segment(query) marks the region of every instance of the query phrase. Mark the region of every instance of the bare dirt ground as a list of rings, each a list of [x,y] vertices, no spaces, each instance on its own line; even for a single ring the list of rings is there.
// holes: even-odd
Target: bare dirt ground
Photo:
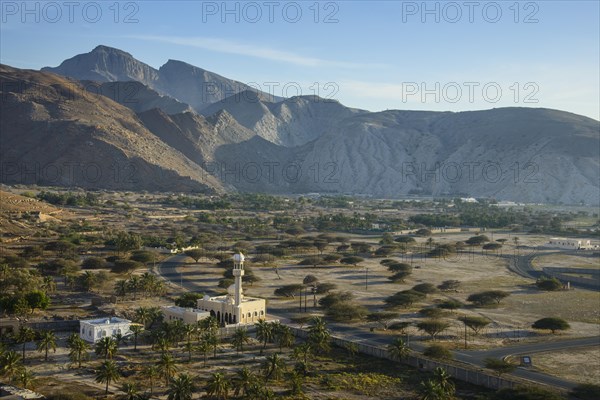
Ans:
[[[600,270],[600,257],[594,256],[594,252],[583,252],[579,255],[569,254],[555,254],[537,257],[532,263],[533,266],[540,270],[544,267],[578,268]]]
[[[534,367],[543,372],[548,374],[570,380],[574,382],[581,383],[598,384],[600,381],[600,347],[597,346],[592,348],[573,349],[568,351],[539,353],[533,355],[532,360]]]
[[[427,282],[436,285],[447,279],[457,279],[463,283],[457,292],[437,293],[429,295],[425,301],[400,310],[400,319],[416,322],[422,319],[417,310],[444,300],[455,299],[467,304],[466,299],[470,293],[495,289],[507,291],[512,294],[497,307],[481,308],[466,307],[449,314],[444,318],[451,326],[439,338],[457,344],[464,338],[464,327],[456,318],[464,314],[485,316],[493,322],[477,337],[469,339],[473,347],[492,347],[513,341],[528,341],[553,340],[558,338],[600,335],[600,293],[591,291],[579,290],[552,292],[541,292],[535,288],[534,281],[518,276],[507,269],[508,261],[491,254],[482,254],[480,250],[470,254],[465,254],[447,259],[413,258],[413,274],[403,283],[392,283],[386,278],[392,274],[379,264],[379,258],[367,259],[356,267],[339,265],[314,267],[297,265],[302,256],[277,261],[278,275],[273,267],[252,266],[254,272],[261,280],[252,286],[244,285],[246,295],[268,298],[268,309],[275,314],[293,313],[298,311],[300,299],[276,297],[273,293],[275,289],[286,284],[301,283],[305,275],[314,275],[322,282],[335,283],[339,290],[350,291],[355,295],[357,303],[368,307],[370,311],[383,310],[385,298],[401,290],[409,289],[419,283]],[[222,273],[222,269],[214,267],[212,263],[193,264],[191,261],[180,269],[184,278],[195,281],[208,289],[214,289]],[[550,335],[545,332],[537,332],[529,328],[535,320],[549,316],[564,317],[571,325],[572,329],[559,335]],[[473,234],[457,234],[433,237],[437,242],[454,242],[466,239]],[[535,245],[547,241],[542,237],[535,236],[531,238],[522,235],[519,239],[519,247],[524,243]],[[426,339],[425,335],[412,326],[408,332],[416,338]],[[515,246],[507,243],[503,250],[512,253]],[[307,305],[309,312],[313,304],[313,298],[309,295]],[[390,257],[402,261],[411,261],[405,257]],[[377,325],[362,322],[358,324],[368,327]],[[518,250],[521,254],[530,249],[522,247]],[[496,234],[495,239],[506,236]],[[364,240],[364,238],[353,238],[350,240]],[[364,287],[368,279],[368,290]]]

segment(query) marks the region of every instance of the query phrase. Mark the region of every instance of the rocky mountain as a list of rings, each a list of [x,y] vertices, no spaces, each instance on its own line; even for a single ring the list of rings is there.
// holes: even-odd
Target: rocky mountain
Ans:
[[[43,67],[42,71],[54,73],[79,80],[90,80],[100,82],[120,82],[135,81],[140,82],[161,94],[169,96],[181,102],[186,103],[198,111],[213,103],[245,90],[255,91],[252,87],[180,61],[170,60],[162,66],[158,70],[136,59],[131,54],[121,50],[102,45],[96,47],[89,53],[77,55],[63,62],[57,67]],[[264,96],[270,95],[260,92]]]
[[[188,104],[181,102],[169,96],[160,94],[154,90],[142,83],[137,81],[123,81],[107,82],[101,83],[93,81],[82,80],[81,83],[87,91],[93,94],[105,96],[122,105],[131,109],[137,113],[156,108],[160,109],[169,114],[188,112],[194,111]]]
[[[487,197],[524,202],[579,203],[596,204],[600,203],[600,130],[598,121],[558,110],[523,108],[506,108],[467,112],[386,111],[372,112],[348,108],[338,102],[307,96],[279,99],[238,86],[235,82],[184,63],[171,61],[156,71],[121,51],[100,47],[87,55],[77,56],[62,63],[56,72],[69,73],[79,79],[105,79],[101,86],[113,84],[120,90],[135,81],[141,84],[137,103],[129,104],[123,96],[87,93],[79,83],[52,74],[2,67],[2,130],[0,155],[11,169],[3,171],[2,182],[22,182],[30,177],[18,163],[97,163],[110,171],[110,166],[135,160],[142,164],[135,171],[143,176],[138,182],[128,182],[128,189],[195,190],[234,190],[273,193],[323,193],[360,194],[383,197],[414,195]],[[203,84],[221,79],[236,93],[219,92],[207,102],[196,101]],[[89,187],[117,187],[111,179],[88,185],[80,179],[74,183],[61,180],[41,179],[36,182]],[[152,179],[158,172],[168,175],[167,182]],[[82,93],[71,93],[73,87],[81,88]],[[36,85],[42,85],[49,90],[35,90]],[[189,110],[189,103],[198,113]]]
[[[168,145],[147,129],[133,111],[105,97],[89,93],[77,83],[54,74],[17,69],[0,64],[1,93],[0,152],[3,183],[73,186],[88,188],[130,189],[165,191],[187,191],[212,192],[224,190],[220,183],[180,152]]]
[[[219,110],[225,110],[233,116],[239,123],[270,142],[288,147],[293,147],[303,145],[334,129],[341,121],[352,116],[366,113],[366,111],[346,107],[334,100],[325,99],[315,96],[297,96],[277,102],[259,95],[254,92],[245,91],[229,97],[219,102],[213,104],[200,111],[205,115],[209,115]]]

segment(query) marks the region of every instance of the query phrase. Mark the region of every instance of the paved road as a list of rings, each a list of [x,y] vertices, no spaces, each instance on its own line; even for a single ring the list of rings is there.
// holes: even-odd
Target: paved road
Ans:
[[[560,340],[533,344],[527,343],[488,350],[454,350],[454,360],[472,365],[483,369],[485,357],[503,358],[512,355],[532,355],[539,352],[568,349],[582,347],[598,346],[600,352],[600,336],[588,338]],[[334,335],[350,340],[376,346],[385,346],[391,342],[394,337],[379,334],[377,331],[373,332],[365,328],[336,323],[327,323],[330,329]],[[187,257],[183,255],[175,255],[157,265],[157,273],[170,282],[189,291],[198,291],[199,287],[196,282],[186,279],[185,275],[176,271],[176,267],[186,262]],[[531,370],[519,366],[512,374],[516,376],[548,385],[569,389],[577,385],[575,383]],[[524,276],[532,272],[528,256],[518,256],[517,267]],[[426,346],[420,342],[411,342],[410,337],[406,337],[410,346],[414,351],[422,352]],[[287,317],[269,314],[285,322]],[[532,357],[534,364],[536,357]]]

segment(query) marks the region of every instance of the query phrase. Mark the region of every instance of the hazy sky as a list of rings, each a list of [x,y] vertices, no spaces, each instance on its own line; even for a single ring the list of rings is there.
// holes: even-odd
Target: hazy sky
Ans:
[[[387,109],[468,110],[513,106],[556,108],[600,119],[600,34],[599,30],[600,10],[598,1],[459,1],[455,2],[365,1],[245,1],[241,2],[203,1],[73,1],[29,2],[1,0],[0,62],[17,67],[38,69],[44,66],[56,66],[64,59],[90,51],[99,44],[120,48],[157,69],[169,59],[178,59],[281,96],[314,94],[339,100],[345,105],[375,111]]]

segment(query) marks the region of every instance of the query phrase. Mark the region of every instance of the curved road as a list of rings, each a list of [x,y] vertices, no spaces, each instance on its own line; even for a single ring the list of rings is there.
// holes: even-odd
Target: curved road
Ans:
[[[455,360],[480,368],[484,368],[484,359],[488,357],[501,358],[513,355],[531,355],[538,352],[555,351],[581,347],[600,346],[600,336],[585,338],[560,340],[548,342],[515,345],[487,350],[457,350],[453,351]],[[391,342],[393,337],[376,333],[364,328],[336,323],[327,323],[333,335],[357,342],[361,342],[373,346],[385,346]],[[175,255],[165,260],[157,265],[156,272],[166,280],[188,291],[197,291],[199,287],[196,282],[185,279],[185,274],[181,274],[175,270],[177,266],[185,263],[186,255]],[[511,374],[515,376],[544,384],[566,389],[570,389],[577,385],[576,383],[555,377],[522,367],[519,367]],[[517,256],[517,263],[512,265],[515,269],[510,269],[524,276],[535,279],[536,272],[530,267],[531,256]],[[409,341],[410,347],[421,353],[426,346],[419,342],[414,343]],[[269,314],[285,322],[287,317]],[[515,258],[511,254],[510,258]],[[533,361],[535,366],[535,357]]]

